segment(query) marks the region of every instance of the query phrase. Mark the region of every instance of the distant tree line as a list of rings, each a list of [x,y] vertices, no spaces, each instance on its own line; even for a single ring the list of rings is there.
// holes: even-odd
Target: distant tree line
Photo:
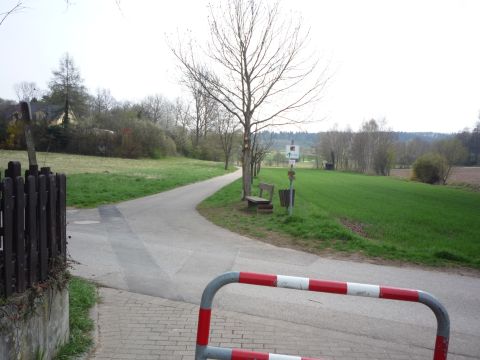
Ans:
[[[126,157],[130,158],[149,157],[155,158],[177,154],[205,160],[224,161],[226,167],[242,157],[243,132],[236,118],[209,95],[202,86],[187,77],[184,83],[191,95],[191,102],[179,98],[171,100],[160,94],[150,95],[138,102],[116,101],[108,89],[98,89],[93,93],[88,92],[71,56],[65,54],[52,74],[47,90],[42,92],[35,83],[25,81],[14,85],[17,101],[30,101],[35,114],[31,125],[38,150],[76,153],[90,155]],[[268,159],[270,165],[284,164],[286,160],[282,150],[292,140],[302,145],[302,157],[316,160],[317,167],[323,162],[331,163],[334,169],[388,175],[392,167],[411,168],[417,160],[428,154],[439,155],[446,166],[438,182],[445,182],[453,165],[480,165],[480,120],[472,128],[453,135],[430,133],[395,133],[388,129],[385,122],[372,119],[362,124],[358,131],[333,129],[316,134],[304,132],[273,132],[255,126],[250,129],[250,140],[251,156],[248,171],[254,176],[258,175],[263,162]],[[18,102],[0,98],[0,148],[25,149],[24,124],[19,111]]]
[[[385,128],[385,122],[372,119],[362,125],[359,131],[355,132],[349,129],[341,131],[337,129],[320,133],[315,149],[317,156],[331,165],[335,169],[382,175],[389,175],[391,168],[395,167],[406,168],[414,167],[417,162],[427,167],[433,167],[437,169],[435,175],[429,176],[426,182],[437,183],[446,183],[452,167],[456,165],[470,166],[475,165],[480,165],[480,120],[472,130],[466,129],[460,133],[447,136],[435,136],[436,140],[431,141],[418,137],[414,137],[407,141],[398,141],[398,134]]]
[[[193,99],[190,103],[178,98],[173,101],[159,94],[148,96],[138,102],[118,101],[113,97],[108,89],[97,89],[95,93],[89,93],[84,85],[79,71],[70,55],[66,54],[60,61],[58,69],[54,70],[47,90],[42,93],[33,82],[21,82],[14,86],[18,101],[30,101],[34,113],[32,126],[37,150],[75,153],[89,155],[126,157],[131,158],[150,157],[155,158],[174,155],[181,155],[206,160],[225,161],[225,167],[237,159],[240,151],[241,136],[231,116],[205,95],[192,90]],[[17,101],[0,99],[0,147],[8,149],[25,149],[24,121],[21,117]]]
[[[356,171],[364,173],[375,173],[381,175],[388,175],[395,162],[395,153],[394,149],[395,141],[395,136],[393,132],[384,128],[384,124],[373,119],[364,123],[358,132],[354,132],[350,130],[340,131],[336,129],[326,132],[320,134],[318,140],[316,149],[317,155],[330,164],[334,169]]]

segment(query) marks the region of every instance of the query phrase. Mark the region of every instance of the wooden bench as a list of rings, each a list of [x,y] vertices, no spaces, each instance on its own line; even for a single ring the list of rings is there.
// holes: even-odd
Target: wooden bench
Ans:
[[[259,205],[270,205],[272,201],[274,190],[274,185],[264,183],[260,183],[259,185],[260,193],[259,191],[259,196],[246,196],[245,199],[247,200],[249,208],[258,206]],[[269,193],[269,195],[268,199],[263,197],[262,198],[263,192],[264,191],[265,191]]]

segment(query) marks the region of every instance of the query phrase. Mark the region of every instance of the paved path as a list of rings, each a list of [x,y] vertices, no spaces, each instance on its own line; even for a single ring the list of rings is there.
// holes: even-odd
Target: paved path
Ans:
[[[177,338],[186,355],[192,355],[188,343],[192,342],[191,331],[195,330],[190,310],[194,312],[204,287],[214,276],[229,270],[239,270],[285,274],[344,281],[380,284],[421,289],[435,294],[449,310],[452,322],[451,349],[454,358],[480,358],[480,279],[436,271],[376,265],[328,259],[288,249],[279,248],[243,237],[210,224],[195,211],[195,204],[235,178],[237,173],[195,184],[145,198],[90,210],[73,210],[68,213],[68,232],[72,237],[69,244],[70,253],[79,263],[75,270],[76,274],[93,279],[104,285],[128,291],[113,296],[108,290],[101,291],[107,300],[99,306],[101,344],[115,344],[115,340],[102,330],[110,326],[117,330],[125,328],[121,342],[129,342],[126,331],[136,332],[126,325],[135,316],[137,307],[126,305],[132,297],[141,303],[170,302],[167,308],[174,309],[178,306],[181,317],[189,329]],[[426,350],[431,349],[435,330],[435,319],[427,307],[416,304],[248,286],[235,284],[222,289],[216,298],[215,309],[220,309],[223,319],[242,320],[241,326],[256,328],[255,323],[273,324],[264,333],[269,334],[278,325],[280,329],[294,329],[299,331],[284,331],[299,340],[298,345],[284,350],[304,351],[302,340],[312,342],[311,355],[323,355],[319,348],[325,342],[335,344],[364,344],[366,348],[391,350],[394,354],[408,350],[405,358],[423,357]],[[153,318],[162,319],[161,307],[147,305],[137,332]],[[327,348],[333,352],[325,355],[335,358],[351,358],[356,346],[338,347],[338,353],[333,353],[335,346]],[[147,338],[154,342],[157,336],[166,336],[159,319],[158,326]],[[118,350],[110,355],[137,359],[117,344],[112,346]],[[279,350],[285,342],[280,340],[266,343]],[[171,358],[154,354],[155,348],[146,355],[156,358]],[[165,345],[167,350],[176,350],[175,344]],[[227,329],[225,334],[239,336],[233,330]],[[154,297],[143,297],[137,294],[149,295]],[[131,314],[123,320],[123,314]]]

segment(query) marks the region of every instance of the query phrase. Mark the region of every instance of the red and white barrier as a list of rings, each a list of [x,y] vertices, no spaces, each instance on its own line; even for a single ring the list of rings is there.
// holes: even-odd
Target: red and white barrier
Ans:
[[[280,275],[273,275],[244,272],[240,272],[239,283],[292,289],[341,294],[346,295],[359,296],[418,302],[420,293],[416,290],[405,289],[374,285],[349,282],[342,282],[322,280],[318,280],[300,277]]]
[[[197,335],[197,342],[195,360],[215,359],[226,360],[316,360],[311,358],[248,351],[239,349],[231,349],[208,346],[210,328],[211,310],[213,298],[218,290],[225,285],[231,283],[239,283],[262,286],[266,286],[337,294],[368,297],[401,301],[420,302],[431,308],[437,319],[437,335],[434,347],[434,360],[447,360],[449,333],[449,319],[447,311],[437,299],[428,293],[418,290],[391,287],[367,284],[312,279],[301,277],[253,273],[249,272],[230,272],[221,275],[211,281],[205,289],[202,298],[200,308]]]
[[[233,349],[231,359],[234,360],[249,360],[253,359],[258,360],[319,360],[317,359],[295,356],[284,355],[268,353],[264,353],[251,351],[247,351],[238,349]]]

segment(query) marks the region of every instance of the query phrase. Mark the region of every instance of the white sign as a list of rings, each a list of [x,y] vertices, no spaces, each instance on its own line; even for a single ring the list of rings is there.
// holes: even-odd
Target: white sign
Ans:
[[[289,159],[299,159],[300,155],[300,147],[297,145],[287,145],[286,148],[286,157]]]

